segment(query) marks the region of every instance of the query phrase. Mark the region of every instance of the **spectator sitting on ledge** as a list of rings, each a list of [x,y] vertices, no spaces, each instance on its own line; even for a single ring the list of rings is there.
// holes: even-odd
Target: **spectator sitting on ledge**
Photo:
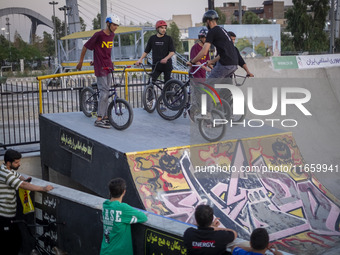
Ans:
[[[233,251],[232,255],[257,255],[266,254],[267,250],[271,251],[274,255],[282,255],[282,253],[277,249],[276,245],[270,245],[269,242],[269,236],[267,230],[263,228],[256,228],[252,233],[250,237],[250,246],[252,247],[241,246],[237,247],[233,247]]]

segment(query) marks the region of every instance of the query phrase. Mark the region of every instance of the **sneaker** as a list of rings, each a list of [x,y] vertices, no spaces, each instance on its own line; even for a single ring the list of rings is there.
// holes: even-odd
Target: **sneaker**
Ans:
[[[94,123],[95,126],[105,128],[109,128],[111,127],[109,123],[108,123],[104,120],[96,120]]]
[[[111,125],[109,119],[107,118],[101,120],[108,125]]]

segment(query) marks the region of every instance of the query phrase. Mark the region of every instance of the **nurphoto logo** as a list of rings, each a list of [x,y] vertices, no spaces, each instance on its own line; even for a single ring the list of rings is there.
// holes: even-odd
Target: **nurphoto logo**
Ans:
[[[254,104],[253,87],[247,87],[247,102],[245,105],[245,96],[242,90],[237,86],[230,84],[215,84],[216,89],[228,89],[232,95],[233,101],[232,99],[233,104],[231,107],[232,111],[232,115],[245,115],[245,106],[253,114],[259,116],[268,116],[273,114],[277,109],[280,102],[280,116],[287,116],[287,105],[293,105],[306,116],[312,116],[311,112],[303,105],[311,100],[311,94],[309,90],[297,87],[284,87],[280,88],[274,87],[272,89],[272,103],[269,109],[260,110],[255,108]],[[254,119],[244,120],[241,122],[233,122],[232,117],[230,120],[224,119],[214,119],[214,126],[228,123],[232,126],[234,124],[243,124],[245,127],[247,123],[251,127],[260,127],[264,125],[265,121],[271,124],[273,128],[278,121],[284,127],[294,127],[298,125],[298,121],[294,119]],[[204,115],[207,113],[207,94],[201,94],[201,114]],[[221,104],[222,104],[220,97],[214,89],[213,91],[217,96]],[[299,98],[291,98],[292,93],[296,97],[298,94]],[[212,97],[211,93],[208,94]]]

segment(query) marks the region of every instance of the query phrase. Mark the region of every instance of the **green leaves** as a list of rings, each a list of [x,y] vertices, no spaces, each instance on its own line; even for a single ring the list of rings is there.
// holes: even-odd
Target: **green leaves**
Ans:
[[[294,6],[287,10],[285,17],[287,20],[287,31],[290,31],[292,35],[292,41],[296,51],[303,51],[318,52],[327,51],[329,43],[328,37],[324,30],[326,19],[329,9],[329,0],[293,0]]]
[[[175,22],[173,22],[168,26],[167,31],[167,35],[171,36],[173,40],[174,45],[176,52],[181,53],[185,52],[184,51],[182,43],[180,40],[181,35],[178,27]]]

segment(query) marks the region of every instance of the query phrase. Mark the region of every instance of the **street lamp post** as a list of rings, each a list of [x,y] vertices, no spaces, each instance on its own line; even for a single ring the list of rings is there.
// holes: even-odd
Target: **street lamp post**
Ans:
[[[9,19],[7,16],[6,20],[6,24],[8,33],[8,40],[10,43],[10,25],[12,24],[9,23]]]
[[[330,48],[329,52],[330,54],[334,54],[334,47],[335,49],[334,43],[335,21],[335,7],[334,9],[335,4],[334,0],[331,0],[330,13]]]
[[[239,24],[242,24],[242,2],[243,1],[239,0]]]
[[[10,26],[11,24],[9,23],[9,19],[7,16],[6,21],[7,31],[9,31],[5,33],[7,34],[8,32],[8,37],[9,49],[9,59],[11,62],[11,48],[10,33]]]
[[[56,60],[58,55],[57,52],[58,54],[57,49],[57,44],[56,29],[56,22],[55,9],[55,5],[59,4],[58,3],[58,2],[53,1],[48,3],[51,5],[53,5],[53,14],[54,32],[55,48],[55,58]]]
[[[64,18],[65,32],[65,36],[67,36],[67,25],[66,14],[67,14],[66,12],[72,9],[70,8],[72,7],[69,7],[65,5],[65,6],[59,8],[60,11],[64,11]],[[66,59],[68,59],[68,40],[65,40],[65,45]]]

